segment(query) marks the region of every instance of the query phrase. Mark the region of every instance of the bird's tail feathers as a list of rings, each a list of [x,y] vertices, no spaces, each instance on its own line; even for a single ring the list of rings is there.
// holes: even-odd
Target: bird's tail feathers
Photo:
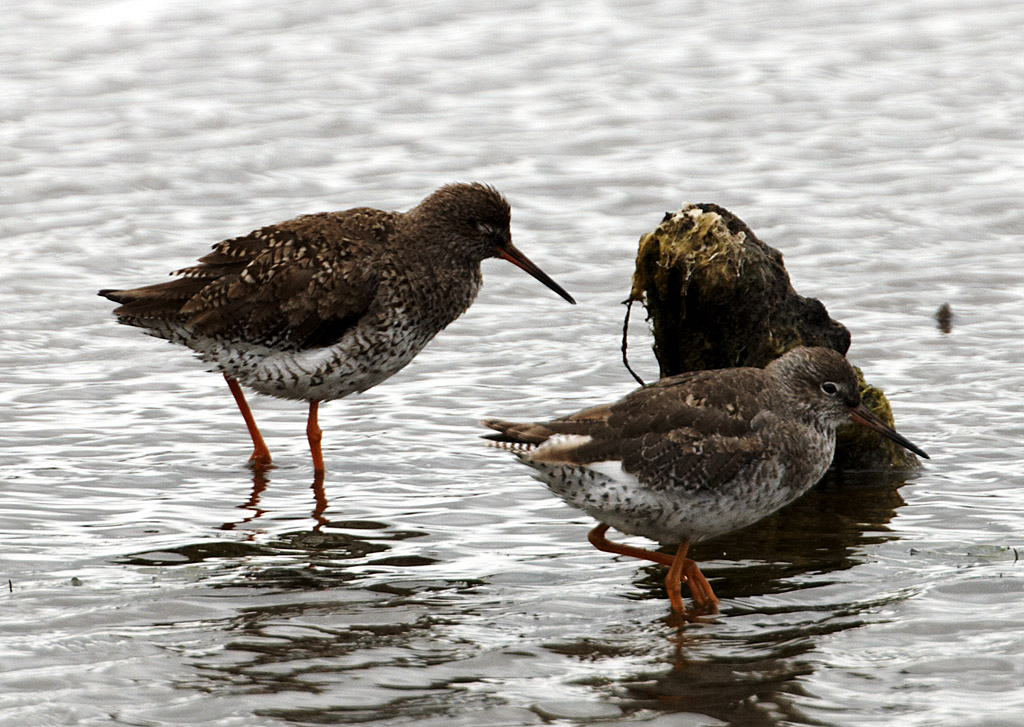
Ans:
[[[483,435],[483,438],[489,440],[494,446],[506,449],[522,451],[531,449],[545,442],[554,433],[543,424],[512,422],[497,420],[485,420],[480,424],[496,431],[492,434]]]

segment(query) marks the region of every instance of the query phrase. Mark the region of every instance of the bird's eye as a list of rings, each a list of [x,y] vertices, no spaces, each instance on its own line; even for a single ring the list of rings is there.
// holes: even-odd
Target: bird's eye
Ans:
[[[828,381],[821,384],[821,390],[828,395],[835,395],[838,391],[838,387],[835,383]]]
[[[488,236],[492,236],[497,234],[497,230],[493,226],[483,222],[477,222],[477,228],[480,233]]]

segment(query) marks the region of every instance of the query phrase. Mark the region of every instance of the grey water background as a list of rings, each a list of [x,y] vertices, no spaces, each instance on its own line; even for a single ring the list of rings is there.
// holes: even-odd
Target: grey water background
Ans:
[[[1023,214],[1024,5],[1009,0],[892,2],[424,2],[25,2],[5,6],[0,56],[0,717],[2,725],[538,725],[1024,725],[1024,479]],[[873,474],[833,477],[794,506],[748,531],[694,549],[723,602],[720,616],[679,630],[670,623],[659,569],[594,551],[584,539],[591,522],[550,496],[509,454],[479,444],[481,417],[543,418],[620,396],[634,386],[619,359],[619,335],[637,238],[684,201],[721,203],[784,253],[796,289],[821,300],[854,334],[850,358],[890,395],[899,428],[934,458],[899,482]],[[479,302],[395,378],[366,394],[322,407],[327,476],[322,498],[313,491],[302,403],[252,398],[277,466],[263,481],[245,467],[249,440],[224,383],[184,351],[116,324],[96,289],[156,282],[223,239],[300,213],[365,205],[405,210],[443,182],[492,182],[511,199],[515,242],[580,301],[572,308],[509,264],[488,261]],[[657,375],[641,315],[632,326],[632,362],[646,378]],[[955,313],[951,332],[938,330],[933,312],[947,302]]]

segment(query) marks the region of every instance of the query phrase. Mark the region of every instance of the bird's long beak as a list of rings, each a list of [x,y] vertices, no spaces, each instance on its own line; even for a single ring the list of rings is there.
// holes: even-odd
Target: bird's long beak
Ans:
[[[849,409],[850,418],[855,422],[874,430],[912,452],[928,460],[929,455],[886,424],[862,405]]]
[[[576,303],[572,296],[546,274],[520,251],[509,241],[498,249],[497,256],[501,259],[508,261],[525,271],[572,304]]]

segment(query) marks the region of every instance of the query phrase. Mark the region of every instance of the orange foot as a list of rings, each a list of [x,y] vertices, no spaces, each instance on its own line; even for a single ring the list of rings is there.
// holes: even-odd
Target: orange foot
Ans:
[[[669,567],[665,582],[672,608],[676,614],[686,614],[681,594],[681,583],[685,580],[690,590],[696,605],[696,613],[716,613],[718,601],[710,584],[700,571],[696,562],[685,557],[690,543],[685,540],[681,542],[674,557],[663,553],[609,541],[604,535],[610,527],[602,522],[588,533],[588,539],[592,545],[600,550],[651,561]]]

